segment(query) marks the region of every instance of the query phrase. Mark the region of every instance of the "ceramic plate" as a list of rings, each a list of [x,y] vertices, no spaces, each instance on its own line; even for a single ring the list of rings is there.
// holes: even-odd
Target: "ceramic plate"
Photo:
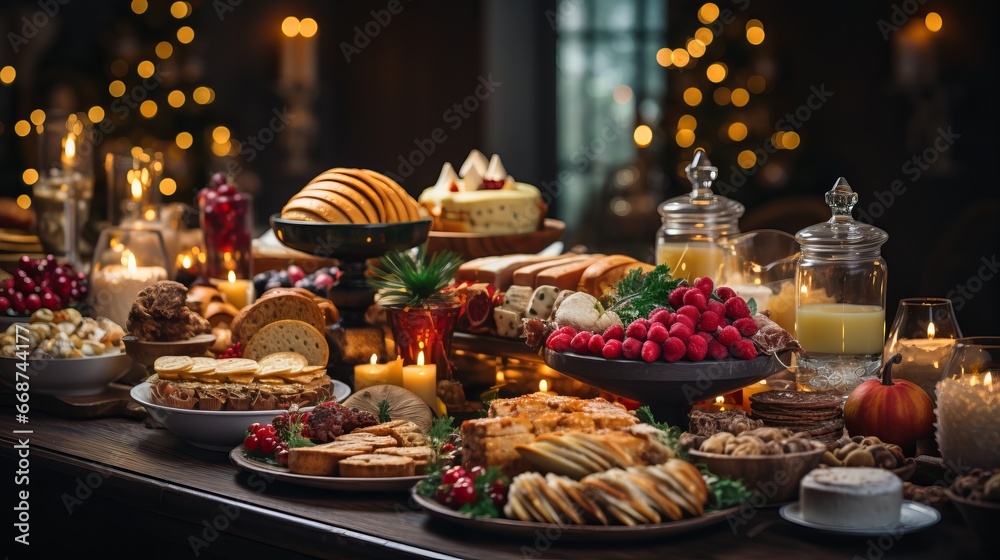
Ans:
[[[240,445],[231,450],[229,457],[232,463],[236,466],[246,471],[258,474],[291,484],[324,489],[356,492],[361,491],[377,492],[382,491],[407,491],[426,476],[422,475],[405,477],[364,478],[328,476],[304,475],[292,473],[286,468],[249,458],[244,447]]]
[[[899,523],[893,525],[869,528],[855,528],[827,525],[810,522],[803,519],[799,501],[780,507],[779,513],[784,519],[798,525],[830,533],[851,536],[879,536],[887,533],[896,534],[907,534],[921,530],[936,524],[941,518],[941,514],[937,509],[914,501],[904,500],[901,506]]]

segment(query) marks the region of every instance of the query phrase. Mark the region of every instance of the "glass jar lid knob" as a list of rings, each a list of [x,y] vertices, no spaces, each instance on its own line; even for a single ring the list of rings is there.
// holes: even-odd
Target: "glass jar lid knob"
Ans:
[[[832,189],[825,194],[825,201],[832,210],[834,219],[841,217],[848,219],[852,219],[852,210],[858,201],[858,194],[854,192],[844,177],[839,177]]]
[[[718,170],[710,161],[704,149],[697,148],[692,161],[685,169],[687,176],[692,184],[693,188],[690,195],[692,200],[710,200],[715,199],[715,195],[712,189],[712,184],[718,175]]]

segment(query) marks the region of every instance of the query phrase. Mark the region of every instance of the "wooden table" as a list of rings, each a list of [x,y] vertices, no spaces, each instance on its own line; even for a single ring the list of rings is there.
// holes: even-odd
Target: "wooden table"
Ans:
[[[32,410],[30,421],[30,549],[4,543],[11,557],[49,557],[55,552],[99,552],[113,559],[127,554],[151,558],[305,558],[589,558],[638,560],[672,558],[808,558],[812,560],[855,558],[985,558],[985,551],[954,509],[948,507],[940,524],[904,537],[848,538],[824,535],[782,521],[775,508],[747,512],[746,523],[731,527],[728,522],[683,535],[654,541],[574,544],[544,537],[524,542],[456,528],[426,515],[400,494],[369,495],[318,490],[287,485],[240,472],[229,463],[227,455],[195,449],[164,430],[147,427],[141,420],[123,418],[63,419]],[[15,422],[13,408],[0,406],[0,452],[7,486],[12,485],[16,463],[15,430],[26,427]]]

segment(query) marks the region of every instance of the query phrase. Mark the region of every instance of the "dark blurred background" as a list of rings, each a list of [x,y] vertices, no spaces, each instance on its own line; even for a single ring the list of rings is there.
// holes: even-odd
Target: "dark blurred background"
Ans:
[[[30,204],[37,112],[59,107],[83,112],[112,130],[100,141],[99,152],[139,145],[165,154],[163,200],[191,202],[212,171],[228,171],[241,187],[256,194],[257,229],[311,178],[331,166],[367,167],[392,175],[414,196],[434,182],[444,161],[459,166],[472,148],[501,155],[510,175],[555,194],[549,214],[568,222],[564,242],[651,259],[660,202],[690,190],[681,169],[702,146],[721,171],[717,190],[747,206],[741,229],[776,228],[790,233],[828,217],[822,194],[844,175],[861,197],[854,215],[888,231],[889,317],[902,297],[952,297],[964,335],[998,334],[1000,201],[991,167],[996,156],[996,3],[986,1],[955,3],[910,0],[810,4],[718,0],[715,4],[677,0],[409,1],[122,0],[113,2],[6,0],[0,11],[0,155],[0,196]],[[114,94],[141,88],[145,105],[125,110]],[[92,224],[104,218],[106,190],[98,179]]]

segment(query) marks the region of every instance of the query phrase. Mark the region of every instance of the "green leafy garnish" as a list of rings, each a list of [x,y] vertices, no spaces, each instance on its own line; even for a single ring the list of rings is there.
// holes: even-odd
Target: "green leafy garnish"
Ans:
[[[389,414],[390,403],[386,398],[378,402],[378,419],[380,423],[390,422],[391,418]]]
[[[745,486],[742,480],[734,480],[728,477],[720,477],[710,472],[704,464],[698,464],[697,466],[701,472],[709,488],[709,501],[705,512],[720,510],[743,504],[753,497],[753,492]]]
[[[427,437],[433,448],[438,449],[447,442],[448,437],[455,433],[457,429],[454,425],[454,418],[449,415],[444,417],[437,417],[433,419],[431,427],[428,432]]]
[[[414,255],[409,251],[395,250],[386,252],[369,270],[371,277],[368,283],[382,292],[378,301],[385,306],[425,307],[429,304],[448,302],[454,297],[440,291],[450,283],[462,261],[461,255],[452,251],[440,251],[433,254],[428,261],[426,253],[426,244],[421,244]]]
[[[510,479],[504,475],[499,467],[492,466],[487,468],[476,477],[473,482],[477,492],[477,499],[473,502],[462,506],[456,511],[476,517],[488,517],[493,518],[500,517],[500,512],[493,502],[490,496],[491,488],[495,481],[500,480],[506,485],[509,485]]]
[[[757,304],[754,298],[751,297],[747,302],[751,317],[757,314]]]
[[[665,265],[658,265],[652,270],[644,274],[641,268],[631,269],[623,279],[617,283],[611,294],[608,310],[616,312],[622,322],[627,325],[640,318],[647,318],[652,311],[661,307],[666,309],[670,307],[668,299],[670,292],[680,284],[683,280],[673,278],[670,273],[670,268]]]
[[[682,430],[677,426],[671,426],[667,423],[655,421],[654,417],[651,410],[648,405],[644,405],[636,410],[636,414],[639,420],[643,423],[648,424],[660,430],[662,435],[657,435],[661,442],[672,450],[677,457],[688,461],[688,454],[679,444],[679,440]]]
[[[437,488],[441,483],[444,468],[453,453],[445,453],[442,448],[448,441],[449,437],[458,430],[454,425],[454,418],[450,416],[434,418],[427,434],[431,449],[435,452],[427,467],[427,477],[416,484],[416,492],[425,498],[433,499]]]

